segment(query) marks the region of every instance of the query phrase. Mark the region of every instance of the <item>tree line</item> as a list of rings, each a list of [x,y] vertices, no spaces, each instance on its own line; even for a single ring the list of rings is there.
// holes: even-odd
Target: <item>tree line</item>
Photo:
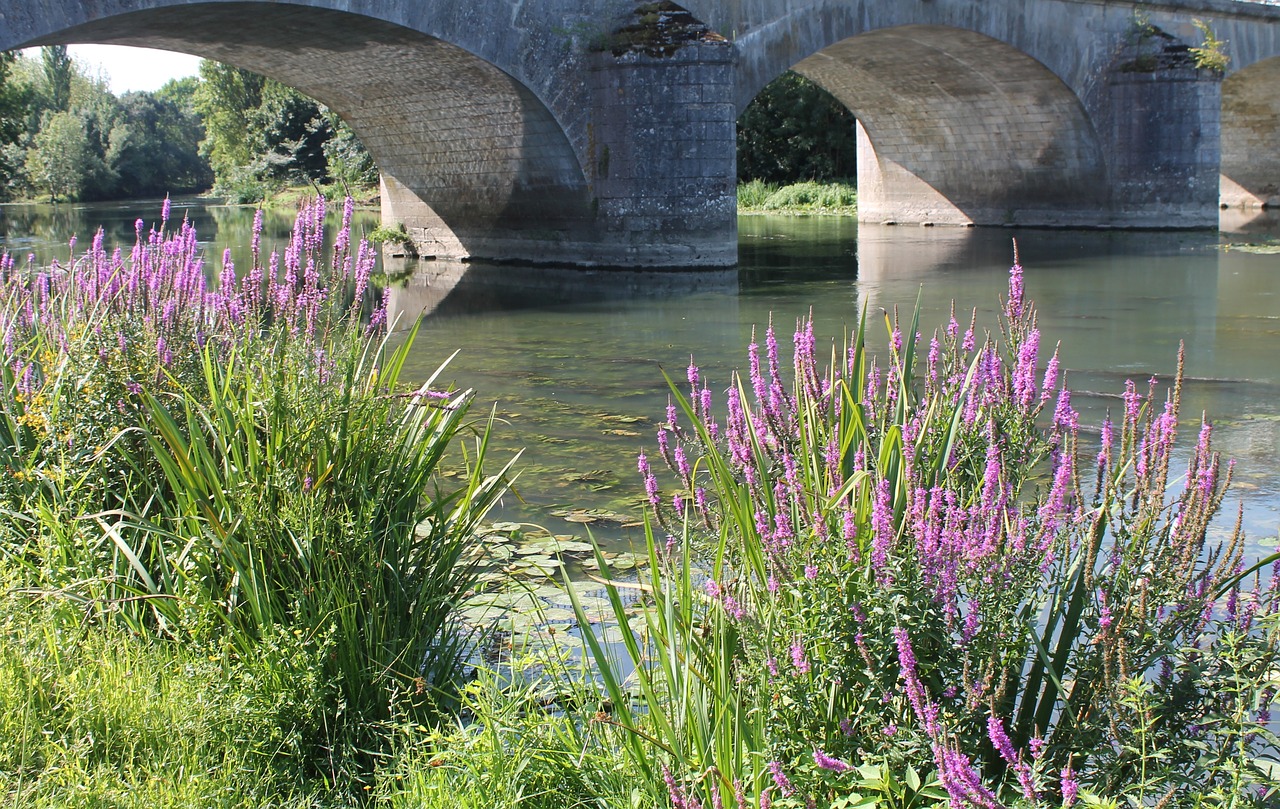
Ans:
[[[112,95],[103,76],[95,76],[69,56],[66,46],[48,46],[35,58],[15,53],[0,53],[0,200],[30,199],[88,201],[210,191],[233,202],[256,202],[287,185],[340,185],[351,191],[377,182],[377,166],[349,126],[324,105],[272,79],[218,62],[202,61],[198,76],[172,80],[157,91]],[[738,121],[738,180],[760,180],[771,183],[846,179],[855,176],[854,115],[819,86],[790,71],[765,88]]]
[[[326,107],[292,89],[257,74],[212,61],[202,61],[198,76],[172,80],[156,92],[128,92],[116,98],[102,76],[95,76],[70,57],[65,46],[42,47],[38,58],[0,52],[0,200],[27,199],[87,201],[210,191],[238,202],[258,201],[281,186],[303,184],[345,184],[350,190],[376,183],[377,167],[350,128]]]

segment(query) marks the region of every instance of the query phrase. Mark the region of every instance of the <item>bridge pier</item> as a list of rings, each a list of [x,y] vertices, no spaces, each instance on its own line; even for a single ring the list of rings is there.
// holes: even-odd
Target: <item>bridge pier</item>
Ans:
[[[485,194],[485,188],[444,187],[438,199],[422,199],[411,186],[383,169],[382,206],[384,223],[404,225],[422,256],[548,264],[631,267],[724,267],[736,264],[736,127],[734,101],[735,53],[726,41],[681,44],[664,53],[601,50],[589,54],[585,97],[589,99],[586,153],[580,175],[585,184],[545,182],[535,189],[517,185],[525,198],[514,204],[520,193]],[[536,151],[544,139],[509,138],[506,147],[519,152],[513,163],[537,165]],[[459,199],[469,201],[469,209],[459,211]]]
[[[593,108],[589,134],[591,165],[586,168],[596,208],[595,226],[601,239],[598,263],[631,266],[732,266],[737,261],[735,52],[728,42],[716,41],[668,46],[666,54],[628,49],[619,55],[607,50],[592,54],[590,82]]]
[[[1108,165],[1111,194],[1109,216],[1100,224],[1123,227],[1156,227],[1161,228],[1214,227],[1218,226],[1220,153],[1221,93],[1221,74],[1184,64],[1159,69],[1139,70],[1131,61],[1112,68],[1102,89],[1101,107],[1094,116]]]

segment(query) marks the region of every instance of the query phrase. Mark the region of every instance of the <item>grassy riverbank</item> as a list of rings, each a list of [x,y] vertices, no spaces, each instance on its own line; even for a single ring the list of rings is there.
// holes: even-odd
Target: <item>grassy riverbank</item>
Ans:
[[[855,216],[857,211],[856,188],[851,184],[836,182],[803,182],[786,185],[765,183],[757,180],[737,185],[738,213],[748,214]]]
[[[833,354],[802,321],[789,340],[766,326],[732,379],[708,379],[693,361],[671,384],[671,404],[637,463],[636,493],[645,513],[645,560],[600,553],[584,566],[603,578],[639,571],[622,589],[510,578],[519,569],[560,570],[591,547],[550,536],[516,547],[483,520],[519,469],[519,460],[487,458],[492,419],[469,411],[475,393],[401,377],[409,346],[388,341],[385,304],[371,292],[372,248],[351,242],[350,203],[330,248],[320,203],[302,206],[288,250],[206,275],[195,232],[162,216],[129,251],[90,241],[56,271],[0,263],[0,330],[8,350],[0,384],[0,792],[12,807],[91,806],[596,807],[1056,808],[1073,806],[1264,807],[1280,798],[1280,756],[1270,712],[1280,681],[1280,598],[1274,560],[1244,559],[1240,534],[1210,526],[1230,484],[1231,468],[1212,450],[1212,427],[1180,417],[1180,379],[1118,390],[1114,415],[1095,427],[1081,424],[1055,353],[1045,351],[1018,266],[994,320],[926,325],[886,315],[887,351],[871,351],[864,321]],[[481,575],[484,555],[502,558],[503,575]]]

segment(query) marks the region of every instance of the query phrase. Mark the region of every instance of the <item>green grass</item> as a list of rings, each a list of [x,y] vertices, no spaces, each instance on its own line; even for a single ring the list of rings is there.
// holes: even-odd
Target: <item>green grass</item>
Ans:
[[[254,662],[224,652],[187,650],[175,644],[144,639],[110,627],[86,628],[67,603],[50,603],[10,592],[0,600],[0,753],[0,798],[9,807],[224,807],[317,804],[324,781],[301,779],[297,753],[302,740],[289,717],[318,685],[315,678],[299,677],[280,690],[281,679],[268,671],[283,662],[283,655],[269,653]],[[302,659],[290,653],[295,669]]]
[[[856,187],[846,183],[809,181],[785,185],[766,183],[759,180],[739,184],[737,191],[739,213],[760,213],[798,215],[826,215],[855,216],[857,209]]]

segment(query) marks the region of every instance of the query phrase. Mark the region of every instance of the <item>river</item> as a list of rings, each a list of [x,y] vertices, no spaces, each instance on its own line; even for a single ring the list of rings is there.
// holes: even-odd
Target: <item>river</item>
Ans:
[[[1280,256],[1222,248],[1224,244],[1262,241],[1280,234],[1280,222],[1266,218],[1225,220],[1223,232],[1129,232],[973,229],[871,226],[840,218],[741,217],[739,270],[695,273],[590,271],[434,262],[389,267],[409,279],[393,291],[393,310],[427,318],[414,350],[412,371],[423,378],[454,350],[461,350],[445,377],[478,391],[478,416],[494,405],[499,419],[495,459],[523,448],[517,493],[504,501],[497,519],[541,525],[554,534],[584,536],[586,529],[614,548],[637,540],[642,491],[634,456],[653,445],[653,431],[667,404],[662,370],[682,378],[691,356],[722,389],[732,369],[743,366],[752,331],[773,319],[780,337],[789,338],[797,318],[813,313],[823,341],[840,340],[865,306],[874,322],[896,305],[907,319],[919,295],[924,336],[944,321],[953,299],[961,312],[977,307],[980,323],[994,328],[998,296],[1005,290],[1015,236],[1026,273],[1026,291],[1039,307],[1043,346],[1061,342],[1061,355],[1084,425],[1094,425],[1116,404],[1125,379],[1170,378],[1181,339],[1187,347],[1182,443],[1193,441],[1202,411],[1214,422],[1217,447],[1238,462],[1230,510],[1244,506],[1246,530],[1256,554],[1275,548],[1280,520]],[[64,259],[70,234],[84,242],[103,224],[108,243],[131,244],[135,218],[156,219],[159,202],[95,205],[0,205],[0,250]],[[245,265],[253,211],[179,200],[173,215],[191,215],[214,264],[228,245],[240,266]],[[268,216],[268,241],[281,241],[291,219],[287,212]],[[356,231],[367,232],[377,226],[377,213],[360,212]],[[884,330],[877,325],[872,334],[884,345]]]

